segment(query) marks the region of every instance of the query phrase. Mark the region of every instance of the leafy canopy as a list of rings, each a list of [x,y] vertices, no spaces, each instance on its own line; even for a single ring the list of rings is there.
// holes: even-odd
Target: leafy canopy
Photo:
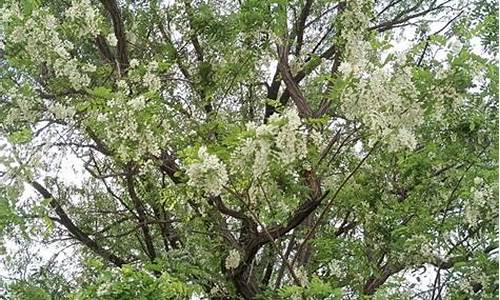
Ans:
[[[180,0],[176,1],[102,0],[2,0],[0,4],[0,231],[3,240],[1,293],[5,299],[442,299],[492,299],[497,295],[498,175],[498,18],[496,1],[484,0],[348,0]]]

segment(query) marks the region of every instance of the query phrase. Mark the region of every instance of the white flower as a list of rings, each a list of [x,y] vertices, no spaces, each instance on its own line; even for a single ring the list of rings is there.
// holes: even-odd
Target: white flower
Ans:
[[[267,169],[268,163],[268,159],[271,149],[271,143],[268,141],[263,139],[259,139],[256,144],[255,155],[255,160],[253,168],[253,176],[254,178],[258,178],[263,174],[264,174]]]
[[[159,91],[161,88],[161,82],[160,78],[153,73],[149,72],[148,72],[144,75],[143,80],[143,85],[149,88],[153,91]]]
[[[106,38],[108,42],[110,45],[115,47],[116,46],[118,41],[114,33],[109,33],[111,34],[108,34]]]
[[[348,75],[353,72],[353,70],[352,65],[348,62],[342,62],[339,67],[338,69],[340,73],[344,75]]]
[[[95,37],[99,34],[99,28],[102,23],[102,20],[96,8],[92,6],[91,2],[88,0],[73,0],[70,7],[65,11],[65,15],[68,19],[72,20],[79,19],[83,21],[85,26],[81,26],[79,34],[81,36],[89,34]]]
[[[129,94],[130,92],[129,86],[127,82],[124,80],[119,80],[117,83],[118,90],[119,89],[125,91],[126,94]]]
[[[328,263],[328,269],[330,270],[331,274],[335,276],[340,277],[343,275],[342,262],[343,261],[337,260],[335,259]]]
[[[284,118],[287,122],[285,125],[281,126],[276,138],[276,147],[280,150],[279,155],[280,158],[284,164],[292,163],[298,159],[301,159],[305,157],[307,153],[306,140],[304,136],[299,132],[299,127],[301,126],[301,122],[300,118],[296,109],[289,109],[284,112]]]
[[[237,250],[233,249],[229,251],[229,255],[227,257],[225,261],[225,265],[227,269],[235,269],[239,266],[240,260],[240,254]]]
[[[411,150],[415,149],[417,145],[417,141],[414,134],[407,128],[403,127],[398,130],[397,136],[396,134],[395,140],[391,146],[396,147],[396,149],[402,147],[400,146],[406,147]]]
[[[75,111],[73,107],[65,106],[59,103],[54,104],[48,108],[49,111],[54,114],[54,116],[58,119],[64,119],[73,117],[75,113]]]
[[[98,291],[97,289],[96,295],[99,297],[105,296],[109,291],[112,286],[111,285],[109,282],[106,282],[99,286]]]
[[[144,108],[145,104],[145,98],[142,94],[141,96],[136,97],[130,100],[128,103],[134,110],[139,110],[143,108]]]
[[[69,59],[70,56],[68,51],[65,49],[63,45],[57,45],[54,49],[54,50],[60,57],[65,59]]]
[[[153,61],[151,62],[150,62],[148,66],[148,70],[151,72],[157,71],[159,67],[158,62],[154,61]]]
[[[221,161],[214,155],[208,153],[206,147],[202,145],[198,152],[198,156],[201,161],[200,162],[189,165],[186,171],[189,178],[188,185],[202,189],[212,196],[217,196],[221,194],[225,185],[228,181],[228,176],[226,168],[222,161]]]
[[[46,29],[51,30],[55,30],[55,29],[57,26],[58,25],[57,20],[53,15],[48,15],[46,18],[45,23]]]
[[[139,66],[139,62],[137,58],[136,60],[135,58],[131,60],[130,61],[130,68],[137,68],[135,67]]]
[[[474,184],[476,185],[480,185],[484,182],[482,178],[480,177],[475,177],[474,180]]]

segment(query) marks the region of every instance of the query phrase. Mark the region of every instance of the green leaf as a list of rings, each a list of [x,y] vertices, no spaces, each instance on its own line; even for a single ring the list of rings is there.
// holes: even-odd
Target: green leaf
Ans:
[[[24,144],[28,142],[32,139],[32,134],[33,134],[31,129],[27,127],[25,127],[8,135],[10,136],[8,137],[9,141],[15,144]]]

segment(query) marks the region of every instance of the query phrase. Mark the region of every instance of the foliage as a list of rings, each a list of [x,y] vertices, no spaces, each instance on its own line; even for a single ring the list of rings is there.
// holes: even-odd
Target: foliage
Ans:
[[[0,234],[4,244],[0,253],[3,267],[0,296],[6,299],[448,299],[492,299],[498,294],[498,27],[497,2],[488,0],[348,0],[180,0],[176,1],[102,0],[4,0],[0,4]],[[70,249],[63,259],[29,258],[37,246],[54,253]]]

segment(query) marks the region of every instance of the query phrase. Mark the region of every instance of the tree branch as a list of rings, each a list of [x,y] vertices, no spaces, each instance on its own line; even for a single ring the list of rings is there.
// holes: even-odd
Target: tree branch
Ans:
[[[127,263],[123,259],[119,257],[107,250],[100,246],[96,241],[91,238],[76,225],[74,223],[64,210],[59,203],[48,190],[36,181],[33,181],[29,183],[37,192],[41,194],[43,198],[49,200],[49,203],[59,217],[61,224],[78,240],[98,255],[115,265],[115,266],[120,267]]]

